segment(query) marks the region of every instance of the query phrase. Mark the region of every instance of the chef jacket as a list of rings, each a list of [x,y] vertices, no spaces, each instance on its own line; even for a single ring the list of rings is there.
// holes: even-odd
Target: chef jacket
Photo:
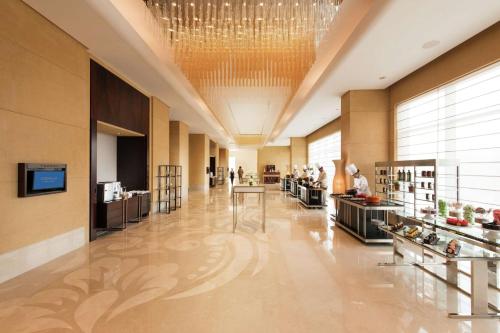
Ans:
[[[358,193],[365,194],[369,196],[371,195],[371,191],[370,191],[367,179],[362,175],[360,175],[359,178],[354,178],[354,188],[358,190]]]
[[[320,186],[322,188],[328,188],[327,179],[327,175],[325,171],[320,171],[319,176],[318,174],[318,179],[316,181]]]

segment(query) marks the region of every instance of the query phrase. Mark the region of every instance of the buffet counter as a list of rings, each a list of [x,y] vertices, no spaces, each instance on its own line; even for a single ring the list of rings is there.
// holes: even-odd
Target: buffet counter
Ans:
[[[307,208],[322,208],[325,206],[326,198],[326,190],[321,188],[307,187],[302,185],[298,185],[298,196],[302,205]]]
[[[500,247],[500,231],[488,229],[483,228],[480,224],[471,225],[467,226],[458,226],[447,224],[445,218],[438,217],[431,219],[427,219],[423,218],[421,219],[410,217],[406,217],[407,220],[414,221],[418,224],[424,224],[428,227],[442,230],[462,236],[466,237],[471,239],[485,244],[496,250],[497,247]]]
[[[285,178],[281,178],[280,181],[280,190],[283,191],[290,191],[290,184],[291,178],[287,178],[289,177]]]
[[[384,263],[378,264],[384,266],[391,266],[406,265],[405,252],[398,249],[402,247],[407,251],[409,250],[422,257],[416,260],[414,256],[410,256],[411,264],[421,267],[429,273],[455,287],[471,297],[470,311],[463,313],[448,313],[449,318],[465,319],[486,318],[500,319],[500,315],[495,305],[489,303],[488,291],[489,280],[488,275],[488,262],[496,263],[500,262],[500,256],[497,252],[489,250],[482,246],[466,242],[464,239],[457,241],[456,237],[453,232],[439,232],[436,243],[429,243],[422,240],[425,238],[423,229],[416,229],[423,234],[414,238],[411,237],[408,227],[397,230],[390,226],[386,225],[380,225],[379,229],[394,237],[393,250],[393,261],[389,263]],[[458,282],[459,268],[457,263],[461,261],[470,262],[471,267],[470,278],[471,282],[470,286],[470,290],[463,289]],[[447,246],[453,242],[458,242],[459,245],[457,253],[449,253]],[[434,269],[437,265],[444,267],[446,271],[444,276],[439,275]],[[397,263],[396,261],[396,255],[403,257],[403,263]],[[496,312],[490,312],[491,307]],[[411,243],[411,247],[404,246]],[[411,223],[411,219],[406,221]]]
[[[290,189],[289,191],[292,196],[297,197],[298,195],[298,188],[299,184],[298,183],[298,179],[290,179]]]
[[[404,209],[404,206],[386,201],[382,201],[377,204],[370,204],[362,201],[354,200],[336,195],[334,197],[337,212],[335,221],[337,225],[365,243],[392,243],[392,237],[378,228],[379,225],[386,224],[388,219],[388,212],[395,212]]]

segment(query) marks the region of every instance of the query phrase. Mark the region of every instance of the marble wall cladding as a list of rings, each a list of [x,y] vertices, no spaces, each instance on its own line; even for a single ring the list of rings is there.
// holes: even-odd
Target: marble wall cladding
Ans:
[[[185,123],[178,121],[170,121],[170,163],[176,165],[182,166],[182,195],[183,199],[187,199],[189,191],[189,131],[189,127]]]
[[[209,157],[210,149],[209,137],[205,134],[189,134],[189,188],[195,190],[208,190],[209,186],[209,176],[206,172],[206,168],[210,165]]]
[[[151,97],[150,136],[150,189],[154,189],[157,188],[158,165],[163,165],[170,164],[169,153],[170,155],[170,133],[169,110],[168,106],[159,99],[155,97]],[[157,191],[153,191],[152,204],[153,213],[157,210],[157,206],[158,195]]]
[[[283,176],[290,172],[290,146],[268,146],[258,150],[258,174],[263,182],[263,174],[265,165],[275,165],[276,169],[280,171],[282,177]]]
[[[303,165],[308,164],[308,141],[306,137],[290,137],[290,169],[292,172],[295,164],[301,170]]]
[[[229,163],[229,152],[227,148],[219,148],[219,166],[225,168],[224,170],[226,177],[228,174],[228,170],[227,170]]]
[[[342,157],[346,164],[353,163],[360,169],[362,174],[366,177],[373,192],[374,189],[374,166],[375,162],[388,160],[389,156],[388,150],[389,134],[389,102],[387,90],[354,90],[348,92],[342,96],[341,109],[342,114],[341,119],[341,137]],[[352,180],[350,176],[347,176],[347,187],[352,186]]]
[[[0,209],[2,216],[0,227],[0,255],[83,227],[87,236],[89,219],[89,57],[84,47],[21,1],[0,1]],[[28,198],[17,198],[17,162],[52,163],[67,163],[68,173],[68,191],[64,193]]]

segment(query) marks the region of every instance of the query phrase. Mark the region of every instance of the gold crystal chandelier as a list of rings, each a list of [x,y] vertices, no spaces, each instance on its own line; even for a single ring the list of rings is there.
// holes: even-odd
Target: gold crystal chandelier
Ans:
[[[289,87],[292,93],[297,89],[315,60],[316,48],[338,11],[342,0],[235,0],[231,1],[211,0],[144,0],[147,6],[155,18],[168,44],[172,48],[175,63],[179,65],[185,75],[201,93],[212,87],[272,86]]]

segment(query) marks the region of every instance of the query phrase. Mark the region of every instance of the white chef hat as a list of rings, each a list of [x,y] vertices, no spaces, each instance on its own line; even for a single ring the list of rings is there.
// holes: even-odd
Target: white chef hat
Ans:
[[[295,164],[293,168],[296,169],[298,169],[298,165]]]
[[[308,169],[307,165],[303,165],[303,170],[307,170]]]
[[[352,164],[347,165],[345,169],[348,174],[352,176],[358,172],[358,169],[355,164],[351,163]]]
[[[318,169],[322,166],[318,163],[315,163],[315,167]]]

